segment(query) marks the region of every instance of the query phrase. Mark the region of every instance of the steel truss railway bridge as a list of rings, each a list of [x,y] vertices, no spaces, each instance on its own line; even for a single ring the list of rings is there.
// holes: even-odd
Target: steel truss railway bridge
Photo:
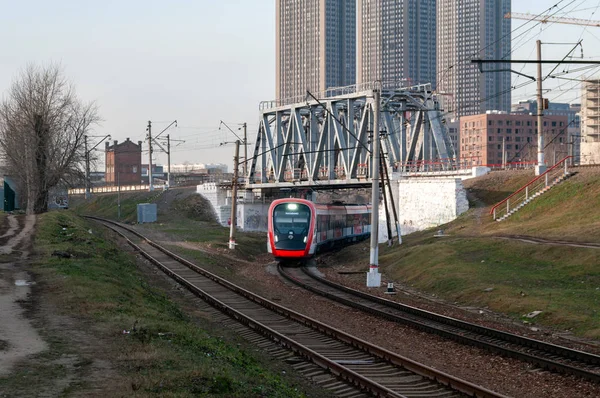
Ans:
[[[321,93],[307,93],[306,97],[283,101],[268,101],[260,103],[260,119],[254,151],[249,160],[245,189],[296,186],[328,188],[368,185],[371,180],[374,113],[380,111],[378,135],[385,164],[390,170],[404,172],[452,171],[463,168],[457,161],[453,147],[443,121],[443,112],[429,84],[398,88],[394,84],[378,82],[364,84],[330,89]],[[380,104],[374,104],[374,90],[380,90]],[[464,168],[471,168],[470,162]]]

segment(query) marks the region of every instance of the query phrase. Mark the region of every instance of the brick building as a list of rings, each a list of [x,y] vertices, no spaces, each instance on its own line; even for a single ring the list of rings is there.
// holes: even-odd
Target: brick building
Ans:
[[[537,162],[537,133],[538,129],[536,116],[524,114],[511,114],[495,112],[483,114],[460,117],[460,154],[461,160],[470,160],[473,165],[499,166],[505,163],[526,162]],[[544,152],[546,165],[551,165],[569,154],[568,142],[567,138],[568,124],[566,115],[543,116],[543,132],[545,148]]]
[[[138,141],[137,145],[128,138],[120,144],[115,140],[112,146],[106,141],[105,154],[105,164],[106,168],[105,175],[105,180],[107,185],[115,185],[118,183],[122,185],[133,184],[141,184],[141,175],[142,169],[141,165],[142,151],[142,141]]]

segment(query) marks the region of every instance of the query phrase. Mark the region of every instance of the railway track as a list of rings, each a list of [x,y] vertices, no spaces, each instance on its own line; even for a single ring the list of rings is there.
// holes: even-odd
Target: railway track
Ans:
[[[463,343],[483,348],[490,351],[531,363],[543,369],[574,375],[596,382],[600,382],[600,356],[595,355],[493,329],[451,318],[385,299],[343,286],[320,277],[314,271],[314,267],[283,268],[280,263],[278,268],[281,275],[290,281],[306,289],[335,301],[389,320],[401,323]]]
[[[89,216],[126,238],[128,243],[173,279],[226,315],[230,317],[229,325],[275,357],[285,361],[323,387],[332,391],[336,396],[353,397],[379,396],[383,397],[503,397],[501,395],[402,357],[267,300],[195,265],[151,241],[129,227],[104,219]]]

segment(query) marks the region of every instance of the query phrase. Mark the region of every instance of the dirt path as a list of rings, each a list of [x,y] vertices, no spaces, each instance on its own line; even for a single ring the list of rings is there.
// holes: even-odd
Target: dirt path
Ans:
[[[521,235],[491,235],[491,237],[503,239],[514,240],[518,240],[526,243],[539,244],[543,244],[561,246],[567,246],[587,248],[600,249],[600,244],[596,243],[578,242],[565,241],[557,240],[553,240]]]
[[[30,355],[38,353],[44,350],[48,347],[24,313],[24,309],[19,303],[26,300],[30,293],[31,277],[24,267],[25,261],[30,253],[22,248],[18,257],[19,261],[15,262],[15,256],[10,256],[18,248],[28,247],[34,228],[36,220],[35,216],[29,216],[21,218],[22,224],[21,226],[17,217],[11,215],[6,218],[10,228],[2,237],[11,237],[0,249],[0,306],[0,363],[0,376],[8,374],[13,366],[19,361]]]
[[[30,240],[35,225],[36,219],[35,215],[29,215],[25,217],[24,225],[17,235],[9,239],[7,243],[0,247],[0,254],[11,254],[16,246],[23,242]],[[2,237],[14,235],[19,226],[18,222],[16,219],[16,217],[11,215],[12,216],[8,216],[8,221],[10,225],[9,229]]]
[[[0,237],[1,238],[9,237],[15,234],[16,229],[17,231],[18,225],[18,221],[15,215],[8,215],[7,218],[9,226],[8,230],[1,236]]]

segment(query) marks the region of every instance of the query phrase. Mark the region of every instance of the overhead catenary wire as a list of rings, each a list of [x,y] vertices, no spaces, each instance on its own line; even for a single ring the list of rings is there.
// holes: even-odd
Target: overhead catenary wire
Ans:
[[[180,130],[188,129],[188,131],[195,129],[200,132],[200,136],[197,137],[193,134],[185,134],[180,137],[186,139],[186,146],[174,149],[174,152],[182,153],[200,150],[207,150],[219,147],[218,146],[218,134],[207,134],[198,126],[183,126],[177,129]],[[572,5],[578,3],[574,1],[567,2],[564,6],[565,0],[563,0],[558,2],[550,8],[553,14],[556,14],[565,10]],[[486,101],[499,95],[503,95],[506,93],[497,93],[499,94],[489,96],[478,102]],[[521,26],[513,30],[519,32],[524,29],[522,24]],[[511,91],[518,89],[518,85],[515,85],[515,87],[511,87]],[[530,33],[535,27],[528,30]],[[566,77],[561,78],[566,81]],[[390,132],[390,134],[395,134],[395,132]],[[559,94],[563,96],[567,94]],[[486,48],[485,46],[482,50]]]
[[[555,16],[559,14],[559,11],[563,15],[574,12],[580,11],[586,8],[580,8],[584,2],[583,0],[579,2],[572,1],[560,9],[555,12],[549,16]],[[583,27],[582,32],[579,37],[578,42],[582,40],[584,32],[594,37],[599,40],[597,36],[593,34],[591,30],[587,29],[587,27]],[[551,27],[560,22],[553,21],[553,22],[546,24],[545,28],[540,30],[537,36],[546,29]],[[588,9],[594,9],[594,12],[589,16],[590,20],[600,4],[598,1],[598,5]],[[523,95],[526,97],[532,96],[535,94],[530,94],[524,93]],[[580,45],[581,49],[582,55],[581,59],[584,60],[583,53],[583,47]],[[571,66],[567,65],[565,71],[572,69]],[[543,42],[545,44],[556,43],[554,42]],[[519,81],[519,77],[515,77],[515,81]],[[525,65],[520,69],[523,70]]]

